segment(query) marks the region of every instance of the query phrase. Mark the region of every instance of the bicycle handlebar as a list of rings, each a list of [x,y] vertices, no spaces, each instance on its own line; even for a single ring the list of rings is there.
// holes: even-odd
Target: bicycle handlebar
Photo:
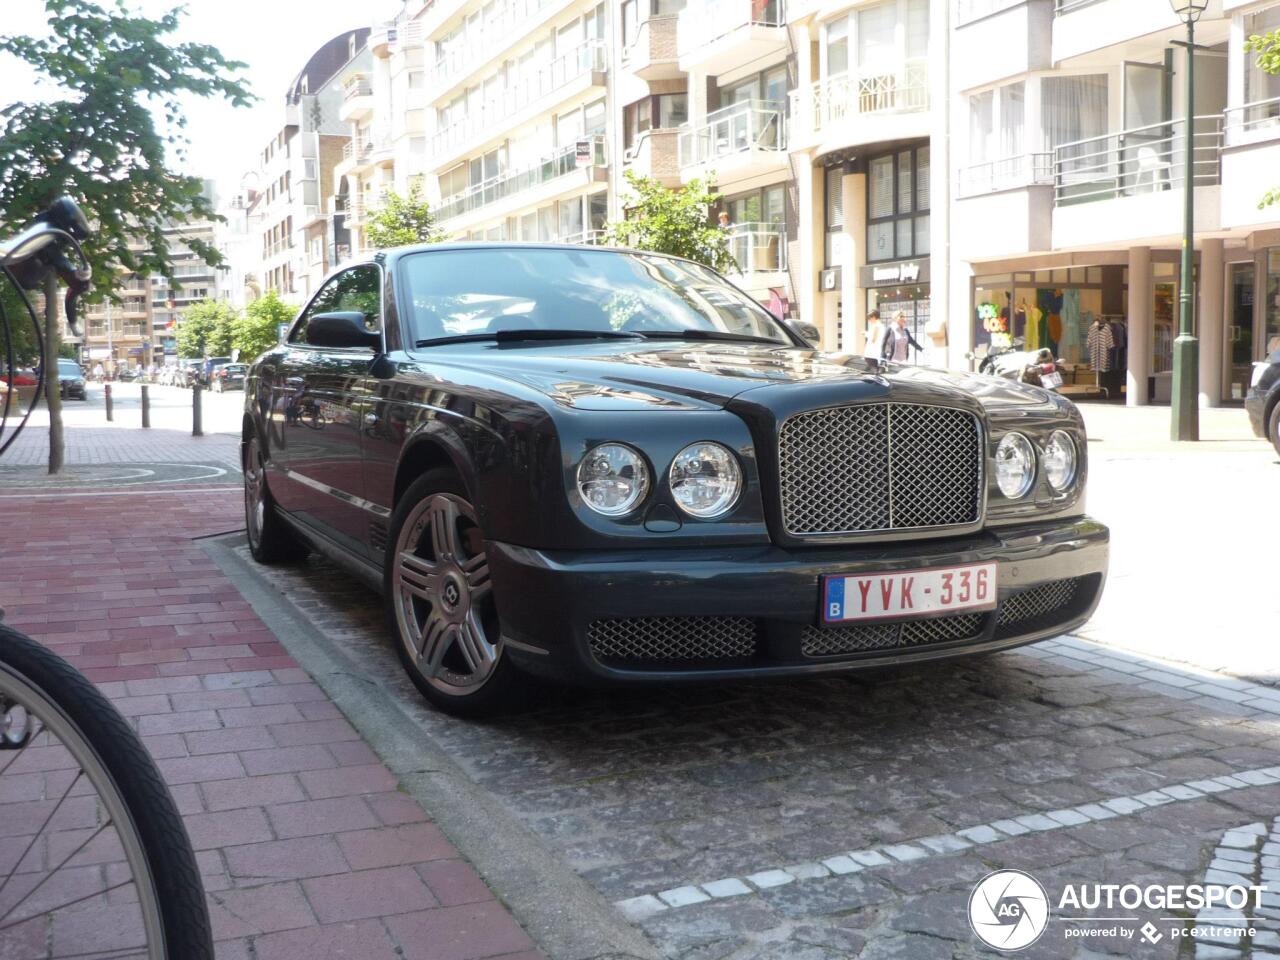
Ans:
[[[88,221],[74,200],[69,197],[62,197],[51,205],[26,228],[8,241],[0,242],[0,265],[9,270],[23,289],[35,289],[51,268],[68,287],[64,303],[68,325],[74,334],[80,335],[77,320],[77,299],[90,289],[91,270],[79,242],[91,235]],[[82,266],[74,267],[67,258],[63,249],[68,246],[74,248]]]

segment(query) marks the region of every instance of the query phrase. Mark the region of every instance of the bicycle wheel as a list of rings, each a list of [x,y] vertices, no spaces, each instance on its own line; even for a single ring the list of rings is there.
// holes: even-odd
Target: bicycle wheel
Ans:
[[[207,907],[197,865],[182,819],[155,765],[131,727],[99,691],[74,668],[29,637],[0,624],[0,959],[5,960],[126,960],[213,960]]]

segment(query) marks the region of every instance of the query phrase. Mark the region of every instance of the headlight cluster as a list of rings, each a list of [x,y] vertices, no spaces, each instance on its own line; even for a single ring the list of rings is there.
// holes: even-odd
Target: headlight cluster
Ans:
[[[1009,499],[1021,499],[1030,493],[1034,485],[1037,467],[1036,451],[1030,440],[1020,433],[1009,433],[1003,437],[998,446],[995,457],[995,469],[997,484],[1002,494]],[[1076,481],[1078,469],[1078,457],[1075,443],[1065,431],[1055,430],[1050,435],[1041,453],[1045,476],[1055,493],[1066,493]]]
[[[735,453],[719,443],[704,441],[688,445],[676,455],[668,470],[669,485],[677,507],[687,515],[699,519],[712,519],[726,513],[737,500],[743,488],[743,475]],[[644,500],[652,485],[649,466],[643,456],[631,447],[617,443],[605,443],[592,448],[582,460],[577,471],[577,486],[584,503],[594,511],[608,517],[621,517],[634,511]]]

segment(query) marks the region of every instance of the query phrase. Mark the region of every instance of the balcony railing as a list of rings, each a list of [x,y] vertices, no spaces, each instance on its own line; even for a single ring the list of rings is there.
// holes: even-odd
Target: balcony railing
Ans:
[[[1048,152],[1028,153],[972,165],[962,169],[959,174],[958,193],[960,198],[972,197],[1004,190],[1036,185],[1054,185],[1053,154]]]
[[[542,11],[564,0],[512,0],[481,22],[477,30],[469,30],[464,42],[456,45],[440,58],[432,69],[429,86],[441,92],[452,86],[452,81],[464,76],[508,47],[512,42],[528,33],[528,23]]]
[[[605,71],[607,64],[607,50],[603,40],[592,40],[584,43],[553,60],[526,78],[482,104],[475,113],[456,121],[434,135],[431,140],[429,156],[439,156],[466,143],[486,131],[495,131],[498,124],[546,96],[588,73]]]
[[[572,244],[595,245],[600,245],[606,242],[606,231],[601,229],[595,229],[591,230],[585,230],[565,236],[559,242]]]
[[[1280,135],[1280,97],[1253,102],[1237,107],[1229,108],[1225,111],[1226,137],[1228,145],[1255,139],[1262,131],[1272,135]]]
[[[347,214],[349,195],[345,194],[339,195],[331,195],[328,199],[328,212],[330,216]]]
[[[1144,126],[1058,146],[1054,151],[1055,204],[1065,205],[1161,192],[1183,187],[1188,179],[1186,159],[1186,121]],[[1220,183],[1220,153],[1223,141],[1223,116],[1214,115],[1195,118],[1192,130],[1192,155],[1190,179],[1194,187]]]
[[[344,82],[344,100],[349,100],[361,96],[372,96],[372,88],[369,76],[363,73],[350,76]]]
[[[291,239],[283,239],[264,245],[264,255],[268,257],[272,257],[280,254],[292,248],[293,244]]]
[[[679,163],[682,168],[705,163],[724,157],[755,151],[775,151],[782,152],[786,151],[785,116],[783,106],[775,101],[750,100],[737,103],[708,114],[706,124],[696,128],[681,128],[678,150]]]
[[[444,200],[437,212],[438,218],[443,221],[483,207],[526,190],[546,183],[572,172],[581,166],[604,167],[607,163],[604,136],[596,136],[589,139],[590,153],[586,163],[578,163],[575,145],[564,147],[534,165],[518,171],[509,171],[473,185],[466,190]]]
[[[679,55],[684,56],[745,26],[782,27],[786,22],[785,0],[692,0],[680,14],[677,40]]]
[[[741,272],[745,275],[757,273],[785,271],[787,267],[787,251],[786,230],[784,225],[759,222],[746,222],[730,227],[729,248]]]
[[[354,160],[363,161],[368,159],[373,151],[373,140],[366,138],[354,138],[343,145],[342,160],[347,161]]]
[[[897,72],[868,71],[858,75],[843,73],[816,82],[808,88],[792,92],[792,119],[817,132],[859,117],[907,113],[927,110],[929,106],[929,71],[927,59],[907,60]]]

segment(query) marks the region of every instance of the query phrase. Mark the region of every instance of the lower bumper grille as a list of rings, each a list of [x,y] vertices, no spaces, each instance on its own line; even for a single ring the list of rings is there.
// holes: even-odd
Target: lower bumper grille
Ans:
[[[1089,577],[1069,578],[1054,581],[1011,595],[1002,602],[998,613],[996,634],[997,638],[1039,631],[1070,620],[1086,610],[1096,595],[1101,577],[1094,575]]]
[[[801,651],[808,657],[837,656],[879,650],[886,650],[980,638],[986,627],[987,614],[963,614],[952,616],[888,624],[867,624],[825,629],[814,626],[806,627],[801,640]]]
[[[752,657],[756,651],[757,627],[755,620],[739,617],[700,616],[696,617],[652,617],[594,620],[588,627],[588,643],[593,654],[598,660],[615,662],[712,661],[739,660]]]

